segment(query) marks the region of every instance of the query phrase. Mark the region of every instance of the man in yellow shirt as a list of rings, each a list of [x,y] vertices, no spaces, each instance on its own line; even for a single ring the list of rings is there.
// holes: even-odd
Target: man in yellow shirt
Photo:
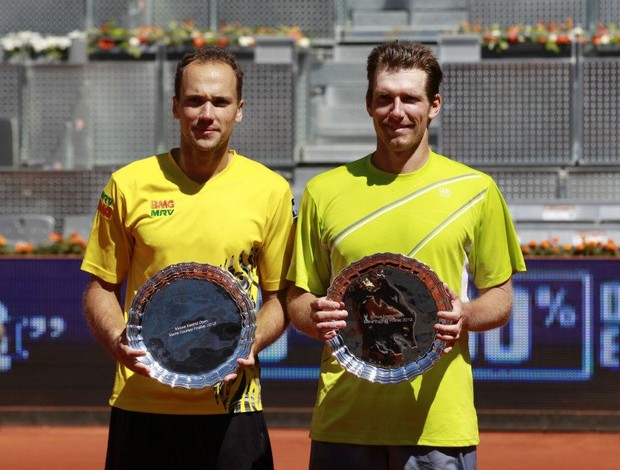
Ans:
[[[328,287],[342,269],[370,254],[390,252],[415,258],[431,267],[451,290],[453,310],[438,312],[438,317],[452,324],[435,324],[436,337],[447,344],[442,358],[429,370],[411,380],[393,384],[372,383],[344,370],[326,345],[323,352],[317,398],[311,424],[311,470],[452,468],[466,470],[476,469],[476,446],[479,440],[473,396],[473,380],[468,345],[468,331],[482,331],[501,326],[509,320],[513,301],[511,275],[526,268],[505,202],[492,177],[433,152],[429,146],[429,125],[438,115],[443,101],[439,92],[443,72],[429,48],[411,41],[393,41],[375,47],[368,57],[366,107],[376,132],[376,149],[372,154],[313,178],[304,190],[298,218],[294,253],[288,278],[296,284],[290,288],[288,312],[294,325],[309,336],[324,341],[334,338],[338,329],[345,327],[347,314],[342,305],[325,297]],[[480,294],[474,301],[467,298],[468,279],[472,280]]]
[[[242,94],[243,72],[234,55],[222,48],[206,47],[186,56],[177,65],[172,111],[180,126],[180,147],[166,153],[138,160],[114,172],[103,190],[82,266],[92,277],[85,294],[85,315],[92,332],[117,362],[116,376],[110,402],[112,406],[106,468],[189,468],[272,469],[273,464],[269,439],[262,412],[257,354],[280,336],[288,324],[283,307],[287,272],[292,243],[293,210],[290,185],[284,178],[258,163],[241,156],[228,146],[235,125],[242,120],[243,103]],[[208,264],[227,270],[235,276],[255,304],[263,303],[257,315],[254,341],[249,356],[238,360],[239,369],[216,386],[199,389],[172,387],[149,377],[149,367],[140,361],[146,352],[128,347],[126,324],[133,297],[146,280],[166,267],[183,262]],[[121,287],[126,283],[125,304],[120,303]]]

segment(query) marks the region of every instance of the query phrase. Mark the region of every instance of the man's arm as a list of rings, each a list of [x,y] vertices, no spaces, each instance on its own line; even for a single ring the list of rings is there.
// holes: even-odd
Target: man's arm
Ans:
[[[485,289],[480,289],[477,297],[463,305],[464,328],[470,331],[484,331],[500,327],[507,323],[510,319],[512,310],[513,296],[512,280],[508,279],[507,281],[500,285]]]
[[[126,333],[126,326],[120,302],[121,285],[108,283],[95,276],[92,276],[84,295],[84,309],[86,321],[93,334],[116,361],[124,365],[136,373],[147,376],[149,375],[149,368],[138,360],[147,353],[146,352],[130,348],[127,344]]]
[[[256,326],[253,343],[248,357],[237,359],[237,364],[241,367],[253,367],[259,353],[277,340],[287,328],[289,322],[285,310],[286,288],[278,291],[263,291],[262,296],[263,302],[256,319]],[[236,379],[239,369],[234,373],[227,375],[224,379],[225,383]]]
[[[290,319],[294,326],[309,337],[323,341],[326,341],[336,336],[336,330],[346,327],[346,321],[344,320],[348,315],[344,308],[344,304],[329,300],[324,297],[319,298],[313,294],[292,284],[287,293],[287,311]]]
[[[256,324],[256,329],[253,350],[255,355],[276,341],[286,329],[288,325],[288,318],[285,312],[285,308],[286,288],[278,291],[263,291],[263,303],[257,315]]]

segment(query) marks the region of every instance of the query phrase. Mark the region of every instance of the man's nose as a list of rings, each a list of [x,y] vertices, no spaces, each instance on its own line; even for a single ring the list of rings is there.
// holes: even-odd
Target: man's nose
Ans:
[[[395,98],[393,102],[391,113],[391,115],[398,117],[402,117],[404,113],[403,109],[403,105],[400,99],[401,98]]]
[[[201,106],[200,113],[200,117],[204,119],[207,119],[212,118],[213,114],[213,106],[210,102],[206,102]]]

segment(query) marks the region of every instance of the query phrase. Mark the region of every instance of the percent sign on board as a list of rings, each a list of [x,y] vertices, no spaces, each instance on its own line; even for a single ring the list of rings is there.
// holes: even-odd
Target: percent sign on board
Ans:
[[[550,286],[541,286],[536,291],[536,305],[540,308],[548,311],[545,321],[545,326],[550,327],[556,324],[563,328],[570,328],[576,326],[577,317],[575,309],[572,305],[565,303],[566,295],[566,289],[562,288],[553,293]]]

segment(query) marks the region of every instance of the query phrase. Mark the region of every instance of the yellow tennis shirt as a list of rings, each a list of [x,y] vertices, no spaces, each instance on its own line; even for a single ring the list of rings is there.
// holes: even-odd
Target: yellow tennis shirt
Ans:
[[[111,283],[118,284],[126,279],[127,293],[124,305],[126,318],[134,295],[146,280],[165,267],[182,262],[204,263],[223,268],[235,275],[256,303],[259,286],[268,291],[280,290],[286,286],[285,278],[292,241],[292,195],[289,184],[284,178],[260,164],[233,152],[230,164],[221,172],[204,184],[198,184],[184,175],[169,152],[136,161],[113,173],[102,193],[82,266],[83,270]],[[126,410],[178,414],[211,414],[262,410],[258,366],[243,371],[234,383],[197,390],[191,390],[163,385],[153,379],[134,374],[124,366],[118,366],[110,404]]]

